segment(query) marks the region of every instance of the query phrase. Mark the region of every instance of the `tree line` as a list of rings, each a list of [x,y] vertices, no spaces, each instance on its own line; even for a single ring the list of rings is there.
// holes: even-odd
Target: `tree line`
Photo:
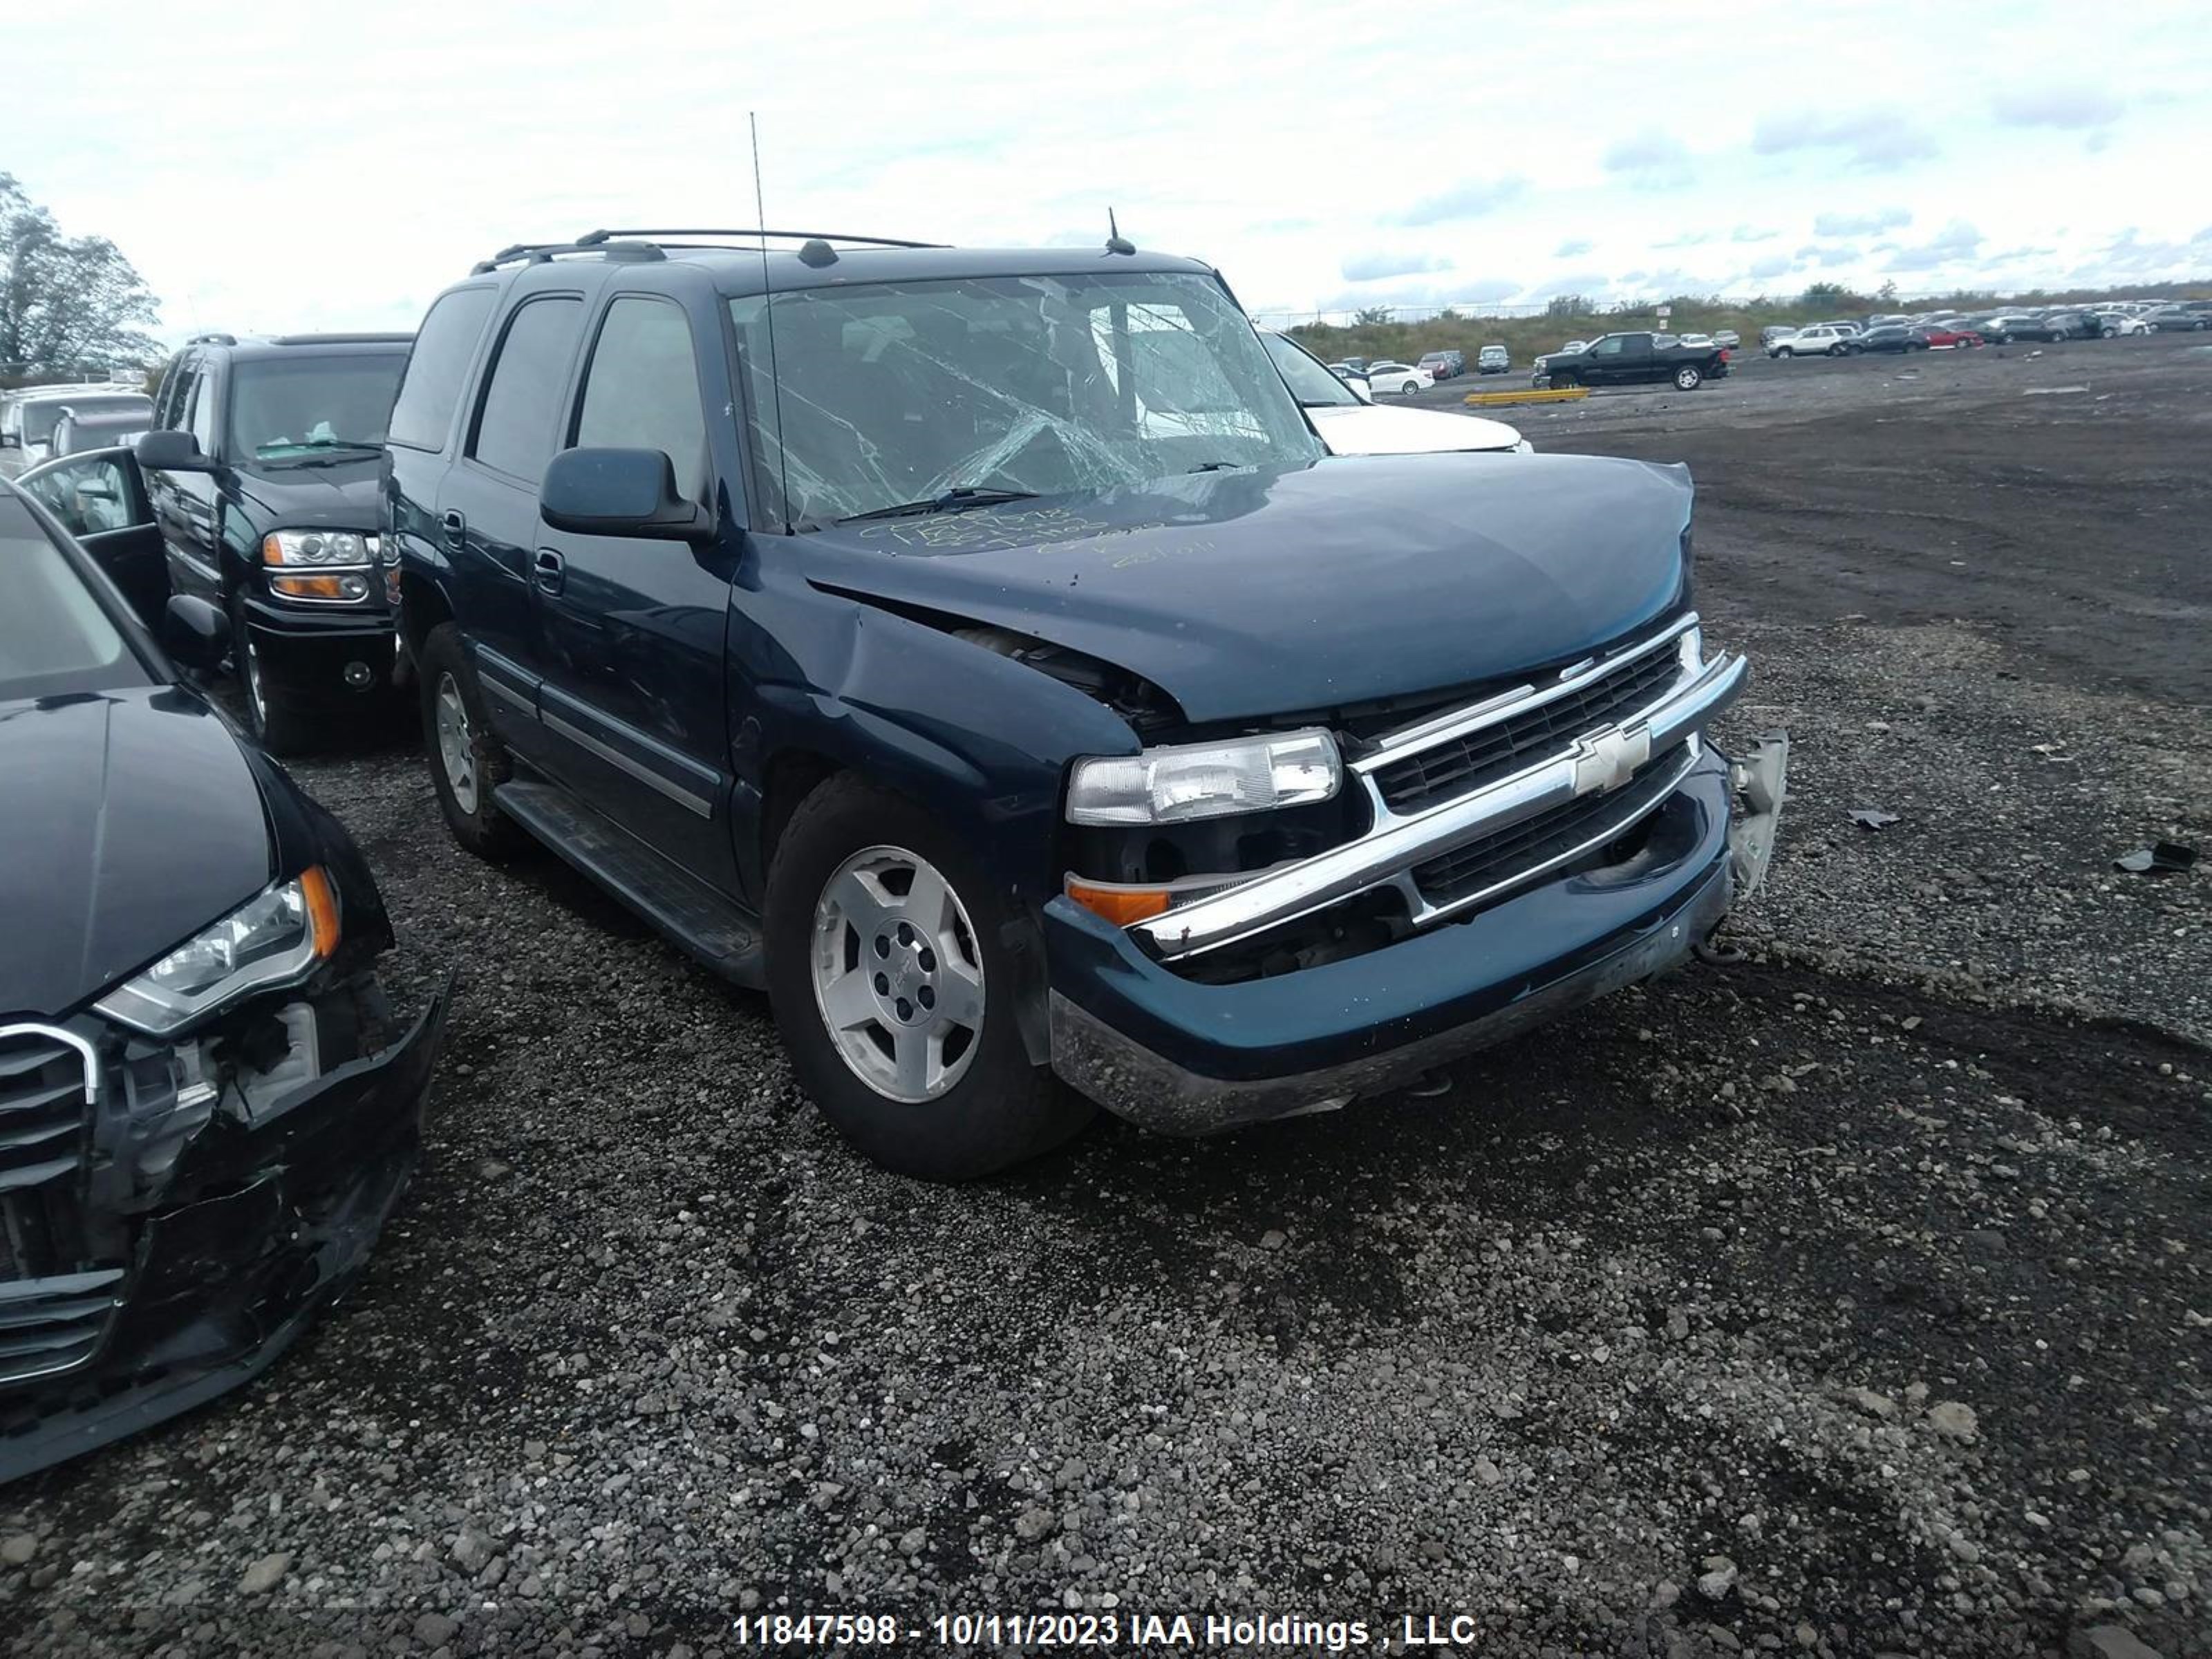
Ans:
[[[67,237],[47,210],[32,201],[12,175],[0,172],[0,385],[139,370],[162,355],[159,343],[146,331],[158,319],[158,304],[136,269],[113,242],[102,236]]]

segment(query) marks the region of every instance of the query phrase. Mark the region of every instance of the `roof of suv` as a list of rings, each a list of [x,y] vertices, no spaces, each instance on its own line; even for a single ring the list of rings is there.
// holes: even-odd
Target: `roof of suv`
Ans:
[[[1216,276],[1213,267],[1200,260],[1139,251],[1119,252],[1099,246],[996,249],[909,246],[830,246],[825,239],[814,239],[800,250],[690,244],[624,239],[584,245],[525,245],[484,261],[472,275],[520,259],[525,272],[562,269],[574,259],[600,269],[611,264],[645,270],[672,263],[706,270],[719,292],[729,297],[866,283],[888,283],[977,277],[1089,274],[1121,271]]]
[[[229,352],[237,359],[252,359],[292,355],[311,348],[314,355],[371,354],[410,346],[414,336],[408,332],[372,333],[337,332],[331,333],[236,337],[221,334],[198,336],[187,343],[186,349],[216,349]]]

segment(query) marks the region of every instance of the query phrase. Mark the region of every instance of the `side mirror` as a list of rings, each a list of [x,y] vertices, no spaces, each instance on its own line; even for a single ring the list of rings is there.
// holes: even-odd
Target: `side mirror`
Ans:
[[[177,594],[169,598],[162,619],[162,641],[170,655],[181,664],[203,672],[212,673],[220,669],[230,647],[229,621],[224,611],[206,599],[194,595]]]
[[[1356,377],[1346,382],[1361,404],[1371,405],[1375,401],[1370,383],[1364,377]]]
[[[21,447],[19,435],[13,432],[6,431],[0,431],[0,448],[18,448]]]
[[[639,448],[584,447],[562,452],[549,463],[541,484],[540,511],[544,522],[554,529],[579,534],[690,540],[702,537],[709,526],[705,513],[678,491],[672,460],[664,452]]]
[[[134,445],[134,453],[141,469],[179,472],[213,472],[216,467],[213,459],[201,453],[191,434],[173,429],[161,429],[147,432]]]

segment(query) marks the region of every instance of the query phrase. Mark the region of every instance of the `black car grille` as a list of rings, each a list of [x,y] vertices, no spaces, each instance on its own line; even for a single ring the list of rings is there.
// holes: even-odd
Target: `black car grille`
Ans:
[[[1430,746],[1376,769],[1373,779],[1386,804],[1395,811],[1407,812],[1469,792],[1514,773],[1581,735],[1615,723],[1656,702],[1682,672],[1680,653],[1670,645],[1656,649],[1577,690],[1455,739]]]
[[[1595,842],[1602,845],[1656,807],[1674,788],[1687,754],[1687,744],[1678,744],[1646,762],[1620,789],[1583,797],[1464,845],[1413,869],[1413,882],[1430,905],[1443,908],[1512,883]]]
[[[86,1062],[76,1048],[52,1033],[33,1030],[0,1036],[0,1383],[21,1382],[70,1368],[96,1351],[116,1308],[124,1272],[113,1267],[86,1270],[82,1256],[79,1179],[90,1120]]]

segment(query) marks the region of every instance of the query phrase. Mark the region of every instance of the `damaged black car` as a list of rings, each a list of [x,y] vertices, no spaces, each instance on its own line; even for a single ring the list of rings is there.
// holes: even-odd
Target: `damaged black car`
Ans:
[[[406,1018],[389,1006],[373,969],[393,939],[376,884],[348,834],[183,678],[100,562],[22,490],[0,485],[0,1481],[28,1474],[183,1412],[258,1374],[355,1279],[410,1173],[445,998]],[[212,666],[227,651],[227,618],[204,599],[176,598],[161,619],[177,661]]]

